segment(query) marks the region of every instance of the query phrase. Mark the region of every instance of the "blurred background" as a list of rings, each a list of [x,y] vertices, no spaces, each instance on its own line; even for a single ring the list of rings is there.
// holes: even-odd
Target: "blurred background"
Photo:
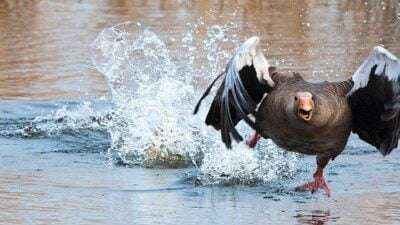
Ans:
[[[139,22],[150,29],[173,40],[166,43],[170,49],[179,51],[182,46],[181,39],[189,31],[188,23],[194,23],[201,19],[197,31],[199,40],[206,35],[207,27],[215,24],[226,25],[231,23],[235,28],[227,32],[228,38],[234,36],[241,41],[253,35],[261,36],[268,58],[279,63],[279,68],[285,71],[295,70],[300,72],[309,78],[323,79],[348,78],[365,57],[374,45],[382,44],[393,52],[398,54],[399,48],[400,10],[399,1],[390,0],[320,1],[229,0],[213,1],[168,0],[140,1],[118,0],[114,1],[74,0],[64,1],[24,0],[0,0],[0,98],[39,99],[69,98],[85,95],[102,95],[109,92],[103,78],[93,69],[90,59],[90,44],[101,30],[121,22],[130,21]]]

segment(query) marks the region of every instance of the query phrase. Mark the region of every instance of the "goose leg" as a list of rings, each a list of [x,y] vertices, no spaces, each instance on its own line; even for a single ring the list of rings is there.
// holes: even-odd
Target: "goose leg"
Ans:
[[[257,133],[259,132],[255,132],[246,142],[246,143],[250,148],[254,148],[258,141],[261,137],[260,134]]]
[[[323,189],[328,197],[330,197],[330,190],[328,186],[325,181],[323,174],[323,170],[328,163],[331,158],[329,151],[327,151],[321,154],[317,154],[317,169],[313,176],[314,177],[314,181],[301,185],[296,188],[296,191],[303,191],[308,190],[312,192],[313,193],[319,189]]]
[[[308,183],[306,183],[297,187],[296,186],[296,191],[304,191],[308,190],[312,192],[312,193],[316,192],[320,188],[324,190],[327,196],[330,197],[330,190],[326,183],[324,178],[323,175],[323,169],[319,167],[318,167],[316,171],[313,176],[315,180]]]

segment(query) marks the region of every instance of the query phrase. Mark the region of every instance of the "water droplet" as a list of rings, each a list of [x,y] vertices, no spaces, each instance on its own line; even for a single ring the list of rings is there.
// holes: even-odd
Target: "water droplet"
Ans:
[[[225,34],[222,27],[219,25],[213,25],[209,30],[208,34],[212,36],[218,38],[216,39],[220,39],[224,38]]]
[[[183,47],[187,47],[192,45],[193,39],[192,34],[190,33],[186,33],[186,35],[181,39],[183,46]]]

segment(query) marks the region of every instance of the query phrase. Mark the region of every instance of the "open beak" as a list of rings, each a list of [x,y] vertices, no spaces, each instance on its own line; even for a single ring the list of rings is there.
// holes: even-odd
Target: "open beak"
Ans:
[[[298,102],[297,109],[299,117],[305,121],[310,121],[312,117],[313,111],[313,102],[312,97],[303,97],[303,96],[298,98]]]

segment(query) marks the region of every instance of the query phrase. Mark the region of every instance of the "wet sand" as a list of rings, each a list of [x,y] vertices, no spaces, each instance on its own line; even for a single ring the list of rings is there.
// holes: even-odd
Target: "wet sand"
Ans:
[[[385,159],[372,148],[359,143],[357,136],[352,136],[344,153],[328,166],[327,179],[333,193],[330,199],[320,192],[314,194],[293,192],[294,186],[309,180],[314,169],[314,157],[303,157],[297,163],[299,168],[294,177],[255,186],[238,185],[228,186],[215,184],[199,185],[191,174],[197,172],[195,168],[170,169],[152,169],[137,167],[127,167],[110,163],[107,153],[110,138],[106,131],[76,130],[53,136],[40,135],[29,137],[0,134],[0,223],[13,224],[258,224],[400,224],[400,181],[398,177],[400,170],[400,153],[398,149]],[[105,79],[93,66],[90,57],[90,44],[102,29],[126,21],[139,22],[158,34],[172,52],[175,61],[186,60],[181,54],[182,38],[200,18],[202,23],[195,38],[207,37],[207,29],[215,24],[224,25],[233,23],[238,27],[225,34],[240,41],[252,35],[260,35],[267,58],[284,72],[298,71],[311,80],[336,80],[348,78],[375,45],[381,44],[400,56],[400,4],[393,1],[353,1],[343,2],[321,1],[161,1],[114,1],[110,3],[91,1],[58,2],[54,1],[14,1],[2,0],[0,6],[0,131],[29,124],[36,116],[50,114],[60,102],[94,98],[110,95]]]

